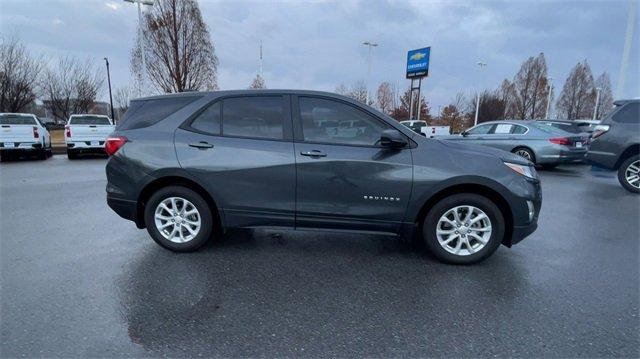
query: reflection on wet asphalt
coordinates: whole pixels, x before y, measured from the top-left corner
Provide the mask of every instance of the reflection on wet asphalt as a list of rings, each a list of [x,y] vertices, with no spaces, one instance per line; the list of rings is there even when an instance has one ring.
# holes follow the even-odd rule
[[[427,254],[389,237],[306,232],[236,231],[196,253],[174,254],[159,247],[142,231],[108,210],[104,198],[104,159],[68,161],[62,156],[44,162],[24,161],[0,165],[0,217],[2,356],[225,356],[230,357],[337,356],[638,356],[640,348],[638,306],[640,197],[625,193],[611,174],[591,171],[588,166],[566,167],[542,173],[544,201],[538,232],[511,249],[502,246],[492,258],[478,265],[462,267],[441,264]]]

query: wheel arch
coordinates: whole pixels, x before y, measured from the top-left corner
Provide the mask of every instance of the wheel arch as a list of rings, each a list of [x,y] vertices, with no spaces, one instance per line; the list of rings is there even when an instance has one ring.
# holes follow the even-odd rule
[[[182,186],[192,190],[201,195],[208,205],[212,213],[214,222],[214,229],[221,232],[224,231],[224,225],[218,205],[214,199],[208,191],[194,180],[183,176],[173,174],[153,179],[144,185],[140,191],[137,198],[136,213],[136,224],[138,228],[145,228],[144,217],[145,206],[150,197],[159,189],[170,186]]]
[[[618,158],[618,160],[617,160],[614,168],[617,170],[625,160],[634,155],[636,155],[640,154],[640,144],[632,144],[626,148]]]
[[[426,216],[430,209],[439,201],[454,194],[469,193],[480,195],[494,202],[504,216],[505,224],[505,231],[502,243],[510,247],[513,233],[514,220],[512,211],[506,198],[497,190],[485,184],[475,183],[459,183],[440,189],[425,200],[422,206],[414,219],[414,222],[420,230]]]

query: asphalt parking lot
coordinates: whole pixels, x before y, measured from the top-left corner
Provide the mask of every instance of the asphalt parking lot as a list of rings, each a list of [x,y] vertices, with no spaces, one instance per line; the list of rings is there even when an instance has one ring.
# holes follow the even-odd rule
[[[237,231],[193,254],[174,254],[159,247],[132,223],[121,219],[105,205],[104,157],[72,161],[57,155],[46,161],[17,161],[0,164],[0,191],[1,311],[2,357],[85,357],[108,356],[343,357],[352,356],[401,357],[555,356],[564,357],[640,356],[639,279],[640,197],[625,192],[611,173],[593,171],[587,166],[567,166],[541,173],[544,197],[538,232],[510,250],[502,246],[494,256],[480,264],[466,267],[441,264],[429,255],[388,237],[299,232]]]

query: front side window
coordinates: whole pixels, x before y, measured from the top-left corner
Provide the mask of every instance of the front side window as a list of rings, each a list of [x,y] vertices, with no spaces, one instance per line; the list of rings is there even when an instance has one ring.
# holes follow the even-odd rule
[[[471,129],[467,131],[468,134],[473,135],[477,135],[488,134],[493,126],[495,125],[491,124],[487,124],[485,125],[480,125]]]
[[[304,140],[310,142],[370,146],[375,146],[380,139],[382,131],[386,128],[380,121],[365,112],[345,103],[321,98],[299,97],[299,104]]]
[[[231,136],[246,137],[268,139],[284,139],[284,101],[282,96],[249,96],[247,97],[230,98],[224,100],[222,106],[223,127],[222,134],[226,136]]]
[[[613,115],[613,121],[621,123],[640,123],[640,103],[629,103]]]
[[[190,126],[191,127],[196,130],[211,134],[218,135],[220,134],[221,118],[221,102],[219,101],[209,106],[194,119]]]

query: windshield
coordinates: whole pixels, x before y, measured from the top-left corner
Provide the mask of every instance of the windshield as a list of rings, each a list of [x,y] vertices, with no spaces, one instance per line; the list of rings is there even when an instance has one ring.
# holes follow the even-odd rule
[[[0,124],[3,125],[34,125],[37,123],[36,122],[34,118],[30,116],[10,115],[0,115]]]
[[[74,125],[112,125],[107,117],[97,116],[72,116],[69,121],[69,124]]]

